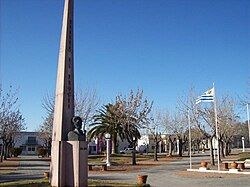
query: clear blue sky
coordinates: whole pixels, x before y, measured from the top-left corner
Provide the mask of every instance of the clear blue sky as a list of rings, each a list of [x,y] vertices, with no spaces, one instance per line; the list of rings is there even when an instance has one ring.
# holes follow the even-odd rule
[[[247,82],[250,71],[250,0],[188,0],[134,0],[128,1],[120,0],[75,0],[75,85],[84,89],[96,89],[103,103],[113,100],[117,92],[128,93],[130,89],[142,88],[146,96],[155,102],[155,108],[174,108],[178,97],[182,96],[191,86],[195,86],[198,91],[202,93],[215,82],[218,96],[228,94],[235,97],[247,93]],[[0,16],[1,27],[0,32],[1,52],[0,63],[1,80],[4,88],[12,85],[19,88],[20,104],[29,130],[36,130],[42,121],[44,113],[41,104],[42,97],[48,92],[54,93],[63,7],[63,0],[0,0],[1,11]]]

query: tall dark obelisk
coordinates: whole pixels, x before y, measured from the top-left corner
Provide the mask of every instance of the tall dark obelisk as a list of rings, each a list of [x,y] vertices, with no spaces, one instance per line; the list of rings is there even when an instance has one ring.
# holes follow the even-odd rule
[[[74,52],[73,37],[74,33],[73,30],[74,26],[73,11],[74,9],[73,4],[74,4],[73,0],[65,0],[62,26],[60,46],[58,64],[57,80],[56,85],[56,90],[54,114],[53,126],[52,143],[50,177],[51,186],[56,186],[60,187],[69,186],[87,186],[87,142],[83,141],[68,141],[68,133],[74,129],[74,126],[72,124],[72,119],[74,116]]]

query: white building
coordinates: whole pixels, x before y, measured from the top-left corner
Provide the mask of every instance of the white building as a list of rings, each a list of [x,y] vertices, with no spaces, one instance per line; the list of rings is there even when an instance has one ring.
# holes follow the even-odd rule
[[[148,152],[149,150],[150,144],[150,142],[151,144],[150,139],[148,135],[142,135],[140,139],[138,139],[137,146],[137,151],[142,152]]]
[[[21,147],[23,149],[22,154],[23,155],[36,155],[37,153],[37,148],[43,146],[44,144],[43,140],[39,137],[39,133],[37,132],[20,132],[14,139],[14,147]]]
[[[154,140],[153,135],[142,135],[140,139],[138,140],[137,145],[137,150],[140,152],[153,152],[155,148],[155,144]],[[159,153],[166,152],[166,151],[168,148],[168,146],[167,135],[161,135],[160,141],[158,145],[158,150],[157,150]]]
[[[100,138],[94,138],[90,141],[89,142],[88,146],[89,150],[89,154],[99,154],[103,152],[104,151],[106,151],[106,141],[104,137]],[[129,147],[129,144],[127,140],[123,140],[123,142],[118,136],[117,144],[118,148],[117,146],[118,154],[121,150],[125,150],[124,149]],[[112,140],[110,146],[111,148],[112,146]]]
[[[89,154],[98,154],[98,150],[99,152],[98,147],[98,138],[93,139],[95,138],[93,138],[91,141],[90,140],[88,144]]]

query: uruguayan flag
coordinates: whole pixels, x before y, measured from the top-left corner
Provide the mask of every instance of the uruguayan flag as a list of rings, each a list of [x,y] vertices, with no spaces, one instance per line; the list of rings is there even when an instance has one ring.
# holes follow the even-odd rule
[[[214,88],[212,88],[210,89],[203,94],[197,98],[196,103],[197,104],[199,104],[201,102],[214,102]]]

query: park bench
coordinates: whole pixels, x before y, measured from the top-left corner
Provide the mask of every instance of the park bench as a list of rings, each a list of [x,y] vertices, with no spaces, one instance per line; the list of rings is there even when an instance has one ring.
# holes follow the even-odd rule
[[[241,170],[245,169],[245,161],[223,161],[222,163],[224,164],[224,168],[227,169],[229,169],[228,165],[234,162],[238,164],[238,168]]]
[[[245,162],[245,168],[250,168],[250,159],[246,159]]]
[[[100,166],[102,171],[107,171],[107,164],[105,163],[88,163],[88,166],[90,171],[93,170],[93,166]]]

